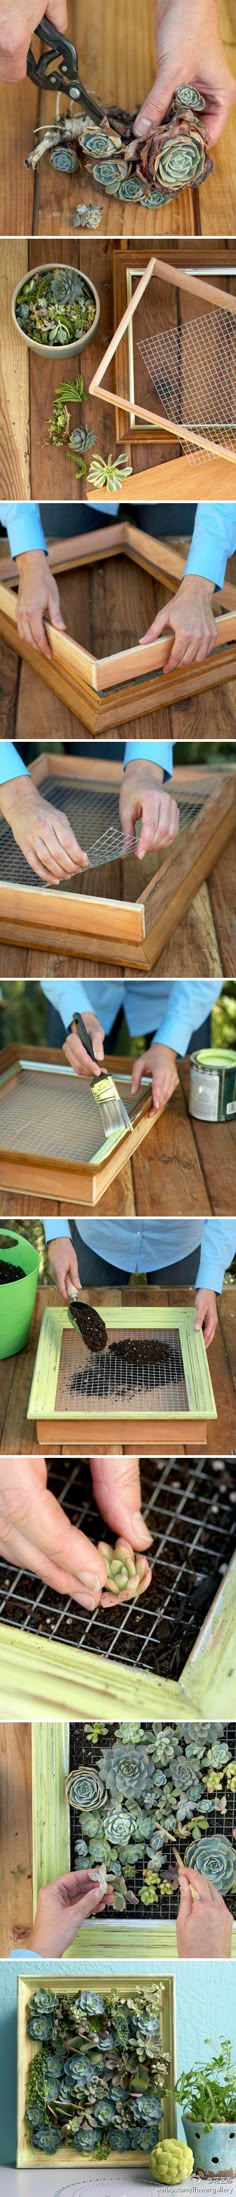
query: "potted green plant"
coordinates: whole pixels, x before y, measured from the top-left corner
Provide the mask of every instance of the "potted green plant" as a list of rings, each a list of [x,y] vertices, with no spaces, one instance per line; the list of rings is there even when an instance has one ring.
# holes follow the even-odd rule
[[[36,1294],[39,1270],[39,1256],[36,1246],[16,1231],[5,1230],[0,1233],[0,1360],[4,1359],[18,1352],[27,1344]]]
[[[195,2067],[182,2074],[175,2087],[175,2098],[183,2109],[182,2115],[186,2141],[193,2151],[194,2167],[199,2173],[216,2178],[223,2176],[231,2182],[236,2176],[236,2073],[231,2062],[231,2045],[229,2040],[222,2038],[218,2052],[209,2061],[196,2063]]]
[[[55,357],[81,353],[93,337],[100,318],[100,302],[97,290],[93,282],[71,264],[45,262],[37,266],[18,283],[13,293],[11,307],[14,324],[27,345],[40,356]]]

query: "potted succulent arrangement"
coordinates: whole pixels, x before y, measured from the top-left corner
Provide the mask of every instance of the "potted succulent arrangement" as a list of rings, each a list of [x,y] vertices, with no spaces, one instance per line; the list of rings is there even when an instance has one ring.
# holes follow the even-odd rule
[[[35,1245],[17,1233],[6,1229],[0,1234],[0,1360],[19,1352],[27,1344],[36,1294],[39,1270],[39,1255]]]
[[[70,264],[46,262],[38,266],[16,285],[12,299],[12,315],[15,326],[29,347],[41,356],[54,357],[80,353],[93,338],[100,316],[100,301],[96,287],[90,279]]]
[[[209,2061],[197,2063],[195,2067],[182,2074],[175,2087],[175,2099],[181,2105],[184,2130],[187,2144],[192,2150],[195,2170],[201,2175],[229,2180],[230,2184],[236,2176],[236,2071],[232,2066],[230,2040],[222,2039],[218,2051]]]

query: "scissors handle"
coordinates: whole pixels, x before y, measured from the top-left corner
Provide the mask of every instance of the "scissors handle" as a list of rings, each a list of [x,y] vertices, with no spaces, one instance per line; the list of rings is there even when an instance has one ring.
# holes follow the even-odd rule
[[[71,98],[84,104],[86,110],[94,120],[101,121],[103,110],[99,102],[92,98],[81,82],[78,71],[78,60],[76,46],[50,22],[49,18],[43,15],[36,29],[35,34],[48,50],[40,55],[39,62],[36,61],[31,46],[28,52],[27,61],[27,76],[40,88],[68,93]]]

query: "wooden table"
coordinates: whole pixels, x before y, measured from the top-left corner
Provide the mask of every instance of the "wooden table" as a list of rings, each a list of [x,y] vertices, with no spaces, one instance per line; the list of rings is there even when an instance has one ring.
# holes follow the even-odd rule
[[[1,340],[0,345],[0,497],[67,499],[76,503],[86,497],[86,479],[79,480],[65,446],[59,447],[49,442],[48,428],[56,390],[68,372],[73,381],[77,378],[80,361],[77,354],[74,359],[39,357],[27,346],[12,320],[11,301],[15,286],[37,266],[52,260],[70,264],[88,275],[98,288],[101,308],[98,329],[82,358],[85,385],[87,390],[114,333],[112,234],[105,239],[79,241],[74,235],[68,244],[56,236],[30,242],[18,238],[2,241],[0,259]],[[147,499],[189,497],[192,501],[205,495],[232,499],[235,493],[236,467],[225,457],[198,455],[197,464],[189,454],[178,456],[178,443],[165,446],[155,440],[132,443],[132,475],[121,491],[121,500],[133,501]],[[96,437],[96,453],[107,459],[110,450],[116,455],[115,416],[104,400],[92,395],[79,409],[79,425],[89,427]],[[166,288],[163,283],[163,296],[158,296],[158,330],[168,322],[176,330],[178,316],[185,311],[179,290],[173,291],[171,305],[166,306]],[[236,275],[225,274],[219,280],[219,287],[235,294]],[[165,250],[171,262],[171,249],[169,245]],[[73,423],[78,424],[78,412]]]
[[[2,1455],[40,1454],[35,1426],[27,1418],[27,1410],[39,1334],[44,1310],[48,1304],[58,1303],[58,1290],[39,1286],[29,1342],[23,1353],[2,1362],[1,1369],[0,1429],[0,1451]],[[224,1288],[220,1302],[218,1328],[210,1351],[209,1362],[218,1415],[208,1426],[207,1452],[213,1455],[233,1453],[235,1442],[236,1337],[236,1292],[234,1286]],[[189,1307],[194,1303],[194,1291],[181,1286],[181,1291],[155,1288],[142,1284],[142,1304],[173,1305],[180,1303]],[[100,1311],[107,1300],[107,1290],[86,1290],[86,1300],[98,1305]],[[130,1288],[112,1289],[112,1304],[119,1306],[130,1302]],[[132,1302],[140,1302],[140,1288],[132,1276]],[[179,1454],[191,1454],[191,1439],[188,1435]],[[50,1453],[56,1456],[63,1453],[57,1441]],[[133,1448],[130,1440],[123,1446],[126,1454]],[[65,1450],[66,1457],[70,1453],[67,1442]],[[142,1439],[137,1445],[142,1454]],[[146,1439],[143,1452],[147,1453]],[[135,1447],[136,1451],[138,1438],[136,1434]],[[107,1446],[104,1438],[104,1455]]]
[[[121,1167],[114,1181],[96,1204],[96,1213],[118,1217],[146,1215],[155,1212],[158,1216],[199,1215],[231,1215],[235,1209],[236,1144],[236,1121],[213,1125],[192,1119],[188,1110],[189,1062],[179,1063],[179,1089],[129,1161]],[[41,1214],[42,1196],[19,1193],[0,1187],[0,1213],[9,1215]],[[44,1196],[44,1213],[60,1215],[67,1213],[67,1205],[54,1198],[51,1191],[49,1197]],[[73,1199],[73,1213],[83,1218],[86,1206]],[[114,1060],[115,1072],[123,1072],[128,1062]]]
[[[14,88],[2,84],[0,95],[0,234],[69,235],[73,230],[73,215],[78,201],[101,203],[102,229],[107,235],[139,236],[216,237],[235,235],[236,217],[235,172],[235,118],[232,110],[222,137],[214,148],[214,173],[197,192],[186,190],[161,209],[149,211],[132,203],[126,205],[105,196],[88,176],[56,174],[46,156],[35,175],[23,165],[32,146],[34,128],[41,123],[45,125],[55,119],[55,94],[42,93],[40,100],[35,88],[27,81]],[[96,0],[69,0],[68,11],[69,32],[78,49],[81,76],[88,88],[106,103],[119,102],[130,111],[142,102],[155,79],[156,65],[153,0],[128,0],[118,0],[99,0],[99,12]],[[220,18],[225,54],[232,72],[236,74],[235,0],[220,0]],[[35,50],[39,59],[39,45],[36,41]]]

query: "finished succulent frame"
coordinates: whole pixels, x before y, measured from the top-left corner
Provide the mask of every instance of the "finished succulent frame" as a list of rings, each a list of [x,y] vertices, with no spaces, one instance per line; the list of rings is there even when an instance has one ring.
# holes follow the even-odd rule
[[[71,1948],[72,1958],[81,1951],[115,1954],[118,1929],[121,1950],[143,1958],[147,1952],[176,1953],[176,1920],[179,1906],[178,1855],[211,1879],[223,1896],[236,1924],[236,1852],[234,1843],[236,1820],[236,1727],[223,1721],[189,1722],[101,1722],[98,1717],[58,1727],[36,1726],[33,1733],[33,1891],[35,1912],[40,1887],[50,1879],[72,1868],[100,1868],[113,1891],[113,1907],[87,1924]],[[236,1954],[236,1930],[234,1926],[233,1950]]]
[[[111,1981],[80,1975],[76,1980],[51,1978],[40,1985],[38,1976],[18,1980],[18,2167],[47,2164],[49,2154],[60,2164],[75,2164],[79,2156],[82,2165],[101,2164],[108,2158],[110,2165],[146,2161],[161,2128],[163,2135],[175,2134],[175,2106],[166,2094],[175,2081],[175,2000],[173,1979],[163,1979],[142,1988],[131,1973],[128,1980]]]

